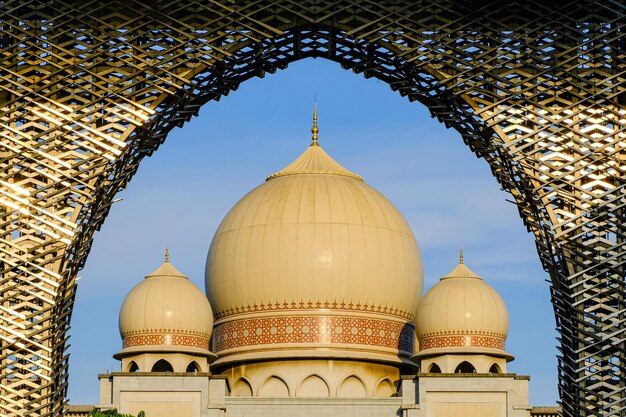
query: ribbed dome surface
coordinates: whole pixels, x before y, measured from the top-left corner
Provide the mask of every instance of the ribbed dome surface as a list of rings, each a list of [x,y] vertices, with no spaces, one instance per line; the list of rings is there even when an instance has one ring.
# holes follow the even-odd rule
[[[497,292],[480,277],[473,272],[464,264],[460,263],[455,269],[445,276],[425,294],[419,304],[416,323],[416,332],[420,345],[420,351],[435,348],[463,346],[465,348],[487,348],[504,349],[504,345],[508,332],[508,315],[505,304]]]
[[[384,196],[363,182],[362,178],[342,167],[314,142],[299,158],[242,198],[229,212],[217,230],[208,253],[206,271],[206,291],[217,317],[213,347],[220,357],[217,363],[258,360],[269,357],[280,358],[329,356],[406,363],[413,352],[413,323],[423,283],[422,263],[416,240],[402,215]]]
[[[338,163],[323,150],[320,146],[316,145],[309,147],[302,155],[282,170],[267,177],[268,181],[275,178],[288,175],[303,174],[330,174],[347,176],[363,181],[362,177],[347,170]]]
[[[311,146],[300,158],[241,199],[226,216],[215,235],[207,259],[206,281],[208,297],[218,316],[257,305],[309,302],[356,304],[381,307],[413,318],[422,289],[422,265],[417,243],[403,216],[385,197],[335,162],[318,146]]]
[[[124,340],[125,348],[149,345],[154,348],[158,345],[169,345],[168,351],[175,345],[193,347],[201,347],[205,343],[201,340],[206,340],[206,350],[208,350],[208,341],[211,335],[213,323],[213,313],[208,301],[202,291],[191,282],[170,263],[165,262],[130,291],[123,303],[120,311],[119,320],[120,334]]]

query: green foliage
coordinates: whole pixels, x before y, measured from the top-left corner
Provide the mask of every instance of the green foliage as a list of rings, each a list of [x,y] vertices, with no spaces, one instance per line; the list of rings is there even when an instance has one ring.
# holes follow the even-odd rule
[[[118,413],[116,409],[102,410],[98,410],[94,408],[93,410],[88,413],[88,417],[135,417],[129,414],[122,414]],[[138,417],[145,417],[145,415],[144,411],[140,411],[137,416]]]

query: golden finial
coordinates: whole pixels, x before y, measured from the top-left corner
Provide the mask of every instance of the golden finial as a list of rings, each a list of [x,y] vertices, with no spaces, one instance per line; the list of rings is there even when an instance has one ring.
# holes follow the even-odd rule
[[[316,102],[314,105],[313,124],[313,126],[311,130],[312,134],[312,138],[313,142],[312,142],[311,146],[319,146],[317,142],[318,140],[318,134],[319,130],[317,126],[317,117]]]
[[[459,263],[462,264],[464,263],[463,251],[461,247],[460,252],[459,259]]]
[[[166,245],[165,256],[165,262],[168,263],[169,263],[169,249]]]

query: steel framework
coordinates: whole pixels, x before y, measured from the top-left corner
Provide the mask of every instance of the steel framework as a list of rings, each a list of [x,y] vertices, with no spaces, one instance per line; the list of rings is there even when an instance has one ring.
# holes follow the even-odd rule
[[[366,77],[377,77],[399,93],[428,107],[434,117],[459,131],[471,151],[488,162],[501,187],[510,192],[528,229],[534,234],[540,259],[551,279],[552,299],[560,338],[559,389],[566,416],[626,416],[624,218],[626,154],[626,7],[621,0],[579,1],[424,0],[374,1],[325,0],[105,1],[16,0],[0,2],[0,352],[0,415],[43,416],[62,415],[68,375],[67,337],[75,291],[75,277],[88,255],[94,231],[103,224],[116,193],[127,185],[142,159],[156,150],[172,128],[186,123],[208,100],[217,100],[248,79],[286,68],[289,63],[308,57],[326,58]]]

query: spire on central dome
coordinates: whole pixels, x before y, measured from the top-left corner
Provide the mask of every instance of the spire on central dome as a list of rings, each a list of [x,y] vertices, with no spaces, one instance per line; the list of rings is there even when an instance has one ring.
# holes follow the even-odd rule
[[[267,177],[266,181],[289,175],[312,174],[338,175],[350,177],[360,181],[364,181],[362,177],[346,169],[337,162],[325,152],[318,142],[318,138],[317,113],[316,106],[314,106],[313,125],[311,130],[312,134],[312,143],[299,157],[290,164],[281,170]]]
[[[316,104],[314,104],[313,125],[312,130],[311,128],[312,136],[312,144],[309,146],[319,146],[317,142],[318,140],[318,134],[319,130],[317,126],[317,115]]]

